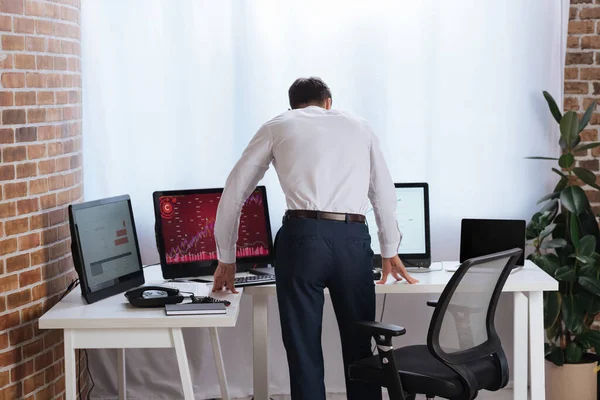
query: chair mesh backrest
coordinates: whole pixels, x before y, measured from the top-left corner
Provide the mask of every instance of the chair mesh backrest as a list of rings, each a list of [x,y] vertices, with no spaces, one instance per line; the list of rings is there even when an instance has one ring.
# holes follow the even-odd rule
[[[460,280],[454,284],[455,290],[448,298],[444,299],[447,304],[445,311],[438,317],[442,320],[433,322],[440,324],[438,340],[440,350],[448,355],[469,350],[484,344],[489,341],[488,318],[493,318],[494,310],[489,309],[497,305],[492,302],[495,290],[512,256],[508,256],[470,265]],[[493,319],[490,324],[493,326]],[[464,265],[460,268],[468,266]]]

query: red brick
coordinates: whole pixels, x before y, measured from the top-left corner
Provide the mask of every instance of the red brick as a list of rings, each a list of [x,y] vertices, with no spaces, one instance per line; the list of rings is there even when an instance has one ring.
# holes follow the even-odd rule
[[[32,359],[23,363],[12,368],[11,372],[11,376],[13,381],[19,381],[23,379],[28,376],[32,375],[34,372],[34,364]]]
[[[45,227],[48,226],[48,214],[41,214],[39,215],[35,215],[30,217],[30,229],[33,230],[40,229]]]
[[[20,316],[19,311],[16,311],[9,314],[5,314],[1,316],[0,317],[0,330],[4,331],[5,330],[12,328],[20,324]],[[11,290],[15,288],[10,289]],[[4,279],[6,278],[1,278]]]
[[[569,21],[568,28],[568,35],[585,34],[589,34],[594,33],[595,29],[595,25],[594,21]]]
[[[58,228],[55,227],[44,230],[42,233],[42,245],[48,245],[54,243],[58,241]]]
[[[8,70],[13,68],[13,55],[11,54],[4,54],[2,59],[0,59],[0,69]]]
[[[54,104],[54,92],[50,91],[44,91],[42,92],[38,92],[37,97],[37,101],[39,105],[45,105]]]
[[[1,41],[3,50],[21,51],[25,49],[25,37],[18,35],[3,35]]]
[[[23,358],[27,359],[28,358],[33,356],[39,353],[44,349],[43,344],[43,339],[38,339],[33,342],[23,346]],[[33,306],[20,311],[23,315],[27,310],[34,308],[38,308],[40,310],[35,318],[30,318],[29,320],[37,319],[42,315],[40,303]],[[29,311],[26,312],[29,313]]]
[[[61,121],[62,119],[62,108],[48,108],[46,112],[46,119],[48,122],[52,122]]]
[[[12,106],[13,104],[13,92],[0,92],[0,106]]]
[[[33,142],[37,140],[37,128],[35,127],[24,127],[16,129],[16,141],[19,142]]]
[[[570,48],[579,48],[580,44],[580,40],[579,37],[569,36],[567,39],[567,47]]]
[[[16,204],[15,202],[11,202],[9,203],[1,203],[0,206],[0,218],[7,218],[12,217],[16,215]],[[1,166],[0,169],[1,171]]]
[[[34,109],[29,109],[27,113],[27,119],[29,123],[36,123],[45,122],[46,120],[46,109],[42,108],[38,108]]]
[[[37,198],[33,198],[35,199],[29,199],[21,200],[17,202],[17,207],[18,215],[28,214],[31,213],[39,211],[39,203]]]
[[[18,245],[19,251],[23,251],[31,249],[37,247],[39,247],[41,243],[40,233],[30,233],[32,234],[25,235],[18,238]]]
[[[22,198],[27,196],[27,182],[17,182],[15,183],[8,183],[4,185],[3,192],[3,198],[6,199]]]
[[[36,29],[36,33],[39,35],[46,35],[53,36],[54,34],[54,24],[52,21],[36,20],[35,23]]]
[[[51,365],[53,361],[53,354],[51,349],[35,358],[35,370],[38,371],[42,370]]]
[[[17,106],[31,105],[35,105],[36,103],[36,93],[34,92],[16,92],[15,95],[15,102]]]
[[[40,249],[32,252],[30,257],[31,259],[31,266],[33,266],[45,263],[49,261],[49,249],[45,248],[44,249]]]
[[[0,31],[6,31],[11,32],[12,30],[12,24],[11,17],[9,16],[0,16]]]
[[[37,132],[38,130],[38,140],[42,141],[43,140],[48,140],[55,139],[56,137],[56,127],[54,126],[39,126]]]
[[[584,49],[600,49],[600,37],[598,36],[583,36],[581,39],[581,48]],[[588,21],[591,22],[593,21]]]
[[[28,37],[27,36],[25,45],[27,51],[36,52],[44,52],[46,48],[46,42],[44,38],[34,37]]]
[[[579,104],[579,100],[575,97],[565,97],[564,102],[564,108],[565,112],[567,110],[578,111],[580,106]]]
[[[5,232],[7,236],[23,233],[28,231],[29,227],[29,218],[19,218],[21,219],[16,219],[5,222]],[[7,265],[10,260],[9,258],[7,261]],[[14,258],[21,257],[22,256],[18,256]]]
[[[36,1],[28,0],[26,0],[25,14],[29,15],[43,17],[45,16],[45,10],[44,3]]]
[[[61,92],[56,92],[56,104],[68,104],[69,102],[69,97],[68,92],[64,91],[59,91]]]
[[[594,54],[591,52],[568,52],[566,55],[566,65],[583,64],[594,64]]]
[[[79,23],[79,11],[75,9],[67,7],[61,7],[61,19]]]
[[[26,160],[27,156],[26,146],[17,146],[15,147],[5,147],[2,152],[2,160],[5,162],[16,162]]]
[[[46,156],[46,144],[36,144],[34,145],[29,145],[27,148],[28,159],[38,159]]]
[[[2,114],[2,122],[4,125],[19,124],[26,124],[26,117],[25,110],[21,109],[5,109]]]
[[[54,4],[46,3],[45,6],[45,15],[47,18],[56,19],[60,18],[60,6]]]
[[[34,194],[34,195],[48,192],[48,179],[46,178],[42,178],[37,180],[33,180],[29,182],[29,190],[30,194]]]
[[[6,72],[2,74],[1,80],[3,88],[21,88],[25,86],[25,73],[10,72]]]
[[[77,71],[77,72],[81,71],[81,68],[79,59],[74,57],[70,57],[72,58],[68,58],[68,70],[71,71]]]
[[[68,250],[66,244],[66,242],[60,242],[56,244],[55,244],[50,247],[50,259],[52,260],[57,259],[61,257],[66,254],[67,254]]]
[[[64,208],[63,208],[49,212],[49,226],[52,226],[57,225],[63,223],[67,221],[66,213]]]
[[[14,134],[14,129],[12,128],[0,128],[0,144],[10,144],[14,143],[15,139]]]
[[[0,256],[15,252],[17,249],[17,239],[13,238],[11,239],[1,240],[0,243]]]
[[[68,204],[70,201],[70,192],[71,191],[67,190],[57,194],[57,203],[60,207],[61,206]]]
[[[41,88],[45,87],[46,85],[46,75],[41,73],[38,73],[28,72],[26,76],[27,84],[28,87]]]
[[[44,210],[56,207],[57,203],[56,193],[52,193],[44,196],[41,196],[40,199],[41,208]]]
[[[23,394],[27,395],[28,394],[33,392],[39,388],[43,387],[45,383],[45,372],[40,372],[32,377],[26,378],[23,382]]]
[[[17,33],[22,33],[33,34],[35,30],[35,20],[28,18],[19,18],[15,17],[14,20],[14,31]]]
[[[70,157],[64,157],[56,160],[56,165],[57,171],[65,171],[69,169],[70,169]]]
[[[61,51],[61,49],[60,40],[56,39],[48,39],[47,42],[47,52],[52,53],[60,53]]]
[[[33,327],[32,324],[20,327],[9,332],[10,344],[11,346],[15,346],[20,344],[33,338]],[[30,289],[20,293],[27,292],[30,296]],[[7,297],[13,296],[12,294]]]
[[[55,394],[54,389],[54,385],[50,385],[36,393],[35,398],[35,400],[51,400],[54,398]]]
[[[16,384],[2,389],[0,389],[0,399],[17,399],[21,397],[22,395],[22,387],[20,381]]]
[[[6,309],[6,298],[4,297],[0,297],[0,312],[4,312]],[[0,336],[0,349],[2,349],[6,347],[7,346],[3,346],[5,340],[3,336]]]
[[[55,161],[52,159],[48,160],[38,162],[38,170],[40,175],[46,175],[54,173],[56,169],[55,166]]]
[[[58,231],[59,239],[61,240],[66,238],[70,236],[70,232],[69,225],[67,224],[63,225],[58,227]],[[69,262],[71,261],[69,260],[68,260]]]
[[[15,56],[15,68],[18,69],[35,69],[35,56],[32,55],[18,54],[16,55]]]
[[[565,94],[587,94],[589,90],[589,86],[587,82],[565,82]],[[582,79],[586,79],[587,78],[583,78],[583,71],[590,68],[581,68],[582,78]]]
[[[0,367],[6,367],[18,363],[21,359],[21,351],[20,347],[15,349],[10,350],[0,353]],[[0,398],[5,399],[15,399],[18,397],[1,397]],[[6,316],[2,316],[1,319]],[[16,314],[18,315],[18,311]],[[15,381],[15,379],[12,380]]]
[[[40,281],[41,279],[41,268],[38,268],[33,270],[22,272],[19,276],[19,281],[20,287],[23,287],[31,285]]]
[[[54,66],[54,60],[52,56],[48,56],[38,55],[36,56],[37,64],[37,69],[40,70],[53,70]]]
[[[0,181],[2,181],[11,180],[15,178],[15,169],[13,165],[0,165]]]
[[[57,70],[67,70],[67,58],[63,56],[57,56],[55,57],[54,58],[54,69]]]

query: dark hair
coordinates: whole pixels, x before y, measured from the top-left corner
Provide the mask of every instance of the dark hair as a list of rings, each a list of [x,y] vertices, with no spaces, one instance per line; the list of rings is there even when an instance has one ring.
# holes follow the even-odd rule
[[[324,81],[317,77],[311,77],[309,78],[298,78],[290,87],[288,92],[290,105],[292,109],[311,104],[323,104],[327,99],[332,97],[330,89]]]

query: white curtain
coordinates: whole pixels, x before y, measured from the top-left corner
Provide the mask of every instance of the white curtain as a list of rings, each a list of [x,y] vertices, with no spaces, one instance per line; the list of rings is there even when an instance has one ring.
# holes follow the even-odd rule
[[[84,104],[84,183],[86,200],[127,193],[131,195],[145,264],[158,261],[153,231],[152,191],[166,189],[220,187],[251,136],[264,121],[288,109],[287,89],[297,76],[321,76],[332,88],[334,106],[365,117],[379,135],[394,181],[427,181],[431,191],[432,252],[434,260],[457,260],[461,217],[529,218],[536,209],[536,201],[555,184],[548,165],[523,159],[529,155],[557,155],[557,130],[540,92],[547,89],[561,105],[568,0],[446,1],[391,1],[305,0],[297,3],[272,0],[244,1],[167,0],[84,0],[82,4],[82,33]],[[169,350],[132,350],[128,352],[128,384],[132,398],[179,398],[181,391],[174,354]],[[230,386],[235,396],[252,393],[250,299],[245,299],[237,328],[221,330]],[[219,393],[207,334],[200,329],[185,332],[198,399],[214,397]],[[421,298],[388,297],[385,321],[406,325],[409,333],[398,344],[423,343],[430,315]],[[327,388],[331,393],[344,391],[337,326],[328,303],[324,331]],[[275,299],[271,303],[271,383],[273,393],[288,393],[287,364],[280,337]],[[114,353],[94,350],[91,370],[96,382],[93,398],[115,397],[116,390]],[[261,184],[267,185],[274,233],[286,206],[274,171],[270,170]],[[512,352],[511,303],[506,298],[497,318],[505,319],[500,329],[508,353]]]

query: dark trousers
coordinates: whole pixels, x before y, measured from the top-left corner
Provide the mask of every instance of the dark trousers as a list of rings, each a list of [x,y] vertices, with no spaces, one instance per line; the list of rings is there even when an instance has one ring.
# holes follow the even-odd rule
[[[349,381],[347,376],[348,364],[371,355],[371,336],[360,333],[353,324],[356,320],[375,320],[375,290],[372,275],[372,253],[368,229],[365,224],[309,219],[291,219],[284,222],[276,241],[276,284],[283,340],[287,354],[291,386],[292,400],[325,400],[324,369],[321,341],[324,294],[324,287],[329,289],[340,332],[348,400],[381,400],[381,387]]]

